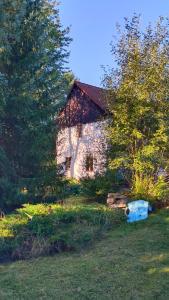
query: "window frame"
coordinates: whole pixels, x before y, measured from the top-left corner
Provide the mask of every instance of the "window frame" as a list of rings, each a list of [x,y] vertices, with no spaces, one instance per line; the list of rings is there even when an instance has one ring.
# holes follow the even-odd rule
[[[86,160],[85,164],[86,168],[86,172],[93,172],[94,170],[94,159],[92,154],[87,154],[86,156]]]
[[[69,171],[71,167],[71,164],[72,158],[73,157],[69,156],[65,158],[65,171]]]

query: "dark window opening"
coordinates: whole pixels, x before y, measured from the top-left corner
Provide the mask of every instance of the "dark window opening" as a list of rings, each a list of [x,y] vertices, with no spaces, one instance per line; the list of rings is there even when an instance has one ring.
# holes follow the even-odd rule
[[[82,124],[78,124],[77,126],[77,130],[76,134],[78,138],[82,137]]]
[[[92,155],[88,155],[86,158],[86,171],[92,172],[93,170],[93,156]]]
[[[71,157],[66,157],[65,165],[65,169],[66,171],[70,169],[71,165]]]

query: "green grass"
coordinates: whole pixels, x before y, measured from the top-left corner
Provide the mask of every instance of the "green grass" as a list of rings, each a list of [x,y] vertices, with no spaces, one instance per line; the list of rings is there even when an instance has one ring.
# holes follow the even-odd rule
[[[73,204],[68,201],[65,205],[54,204],[48,205],[46,204],[26,205],[22,208],[17,210],[17,212],[8,215],[2,220],[0,220],[0,262],[11,260],[22,259],[54,254],[54,253],[68,251],[78,251],[90,245],[100,238],[108,230],[113,227],[115,228],[124,221],[124,215],[119,211],[112,211],[104,205],[94,203],[89,205],[83,203]]]
[[[156,214],[151,215],[148,220],[133,224],[124,224],[119,228],[113,229],[107,233],[102,240],[94,244],[88,249],[84,250],[79,253],[64,253],[52,256],[0,265],[0,300],[13,299],[23,300],[36,299],[47,299],[66,300],[95,299],[99,300],[110,299],[115,299],[119,300],[124,299],[168,299],[169,291],[169,210],[166,209]]]

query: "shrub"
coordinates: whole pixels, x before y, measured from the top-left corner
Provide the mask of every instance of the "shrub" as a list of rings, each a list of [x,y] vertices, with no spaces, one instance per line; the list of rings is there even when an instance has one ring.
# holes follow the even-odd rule
[[[62,188],[62,192],[61,195],[64,199],[65,198],[71,195],[77,195],[81,194],[81,186],[79,181],[75,179],[65,179],[65,185],[63,190]]]
[[[169,186],[164,177],[159,175],[155,181],[154,177],[147,176],[143,175],[145,176],[137,177],[135,179],[134,185],[132,193],[133,194],[135,198],[140,198],[148,200],[152,202],[161,202],[162,207],[164,205],[162,204],[169,200]]]
[[[104,199],[108,192],[114,192],[118,191],[121,187],[125,185],[125,182],[123,178],[121,173],[116,171],[108,171],[103,175],[97,175],[94,179],[88,178],[81,180],[81,193],[90,197],[93,197],[99,200],[100,200]]]
[[[154,181],[152,177],[144,175],[145,176],[135,176],[133,183],[133,185],[132,194],[137,198],[143,198],[148,199],[152,197],[152,192],[154,185]]]

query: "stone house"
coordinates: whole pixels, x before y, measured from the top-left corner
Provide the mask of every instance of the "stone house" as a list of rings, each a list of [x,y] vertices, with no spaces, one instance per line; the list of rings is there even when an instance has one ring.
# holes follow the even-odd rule
[[[60,130],[59,131],[56,143],[57,165],[60,166],[60,170],[65,176],[78,179],[86,177],[93,177],[97,174],[100,174],[104,172],[106,167],[106,152],[107,146],[104,127],[106,122],[106,107],[105,92],[103,89],[90,85],[75,81],[67,98],[67,102],[64,108],[59,113],[58,121]]]

